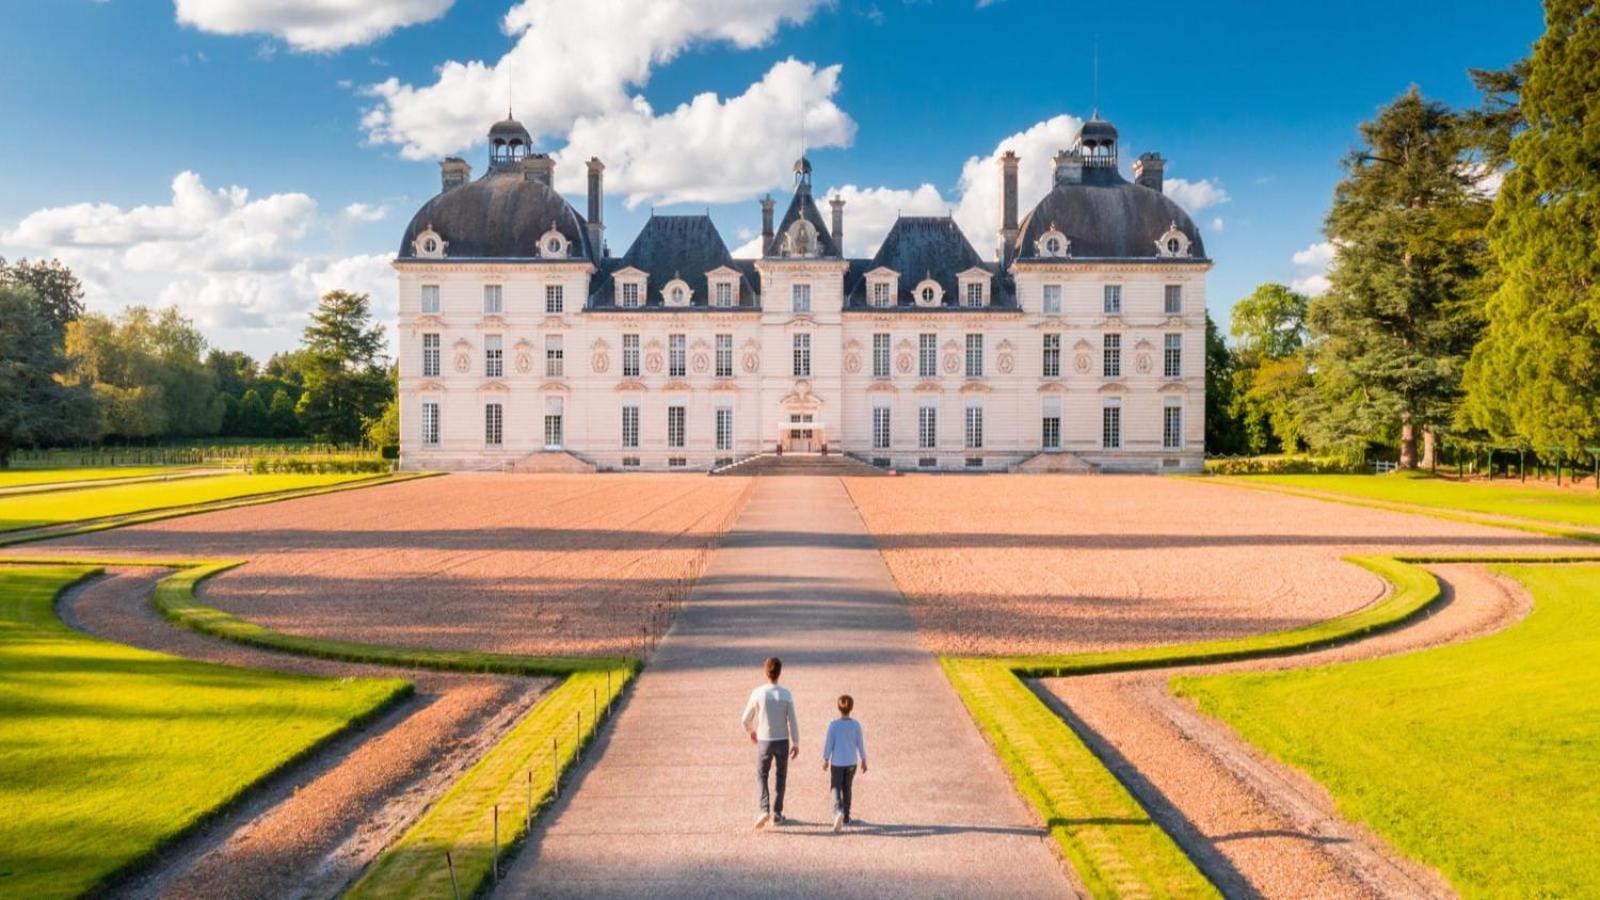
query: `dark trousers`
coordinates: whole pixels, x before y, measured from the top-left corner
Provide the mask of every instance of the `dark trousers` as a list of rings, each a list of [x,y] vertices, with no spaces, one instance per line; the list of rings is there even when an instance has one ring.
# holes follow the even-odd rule
[[[833,807],[836,815],[842,815],[846,820],[850,819],[851,809],[853,780],[857,770],[857,766],[835,766],[830,766],[830,783],[833,801]]]
[[[782,816],[789,757],[789,740],[758,741],[757,773],[759,785],[759,807],[762,812],[770,811],[776,815]],[[776,767],[775,790],[769,795],[769,772]]]

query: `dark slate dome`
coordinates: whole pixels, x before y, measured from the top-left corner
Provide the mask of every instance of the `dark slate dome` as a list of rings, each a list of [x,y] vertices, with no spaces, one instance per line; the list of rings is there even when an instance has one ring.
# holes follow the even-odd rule
[[[1189,215],[1176,203],[1157,190],[1125,180],[1115,167],[1083,168],[1081,183],[1058,184],[1020,221],[1016,258],[1037,258],[1036,241],[1053,227],[1069,238],[1071,258],[1145,259],[1158,257],[1157,240],[1173,226],[1190,240],[1188,260],[1206,258],[1201,234]]]
[[[507,119],[496,122],[489,131],[489,138],[492,145],[497,139],[509,144],[513,141],[519,141],[523,147],[532,144],[530,134],[520,122],[508,116]]]
[[[574,246],[572,256],[593,258],[583,217],[557,192],[543,181],[527,180],[521,171],[493,171],[475,181],[446,191],[429,200],[414,216],[404,234],[399,251],[400,258],[415,258],[414,239],[429,227],[446,241],[446,258],[527,258],[536,256],[536,241],[553,226]]]

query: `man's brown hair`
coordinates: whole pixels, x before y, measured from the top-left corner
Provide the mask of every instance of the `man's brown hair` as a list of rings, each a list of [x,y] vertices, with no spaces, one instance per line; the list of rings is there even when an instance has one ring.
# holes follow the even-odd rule
[[[772,681],[777,681],[782,671],[782,661],[776,657],[770,657],[765,660],[764,669],[767,678]]]
[[[840,696],[837,701],[837,707],[840,713],[847,716],[853,711],[853,699],[850,695],[846,694]]]

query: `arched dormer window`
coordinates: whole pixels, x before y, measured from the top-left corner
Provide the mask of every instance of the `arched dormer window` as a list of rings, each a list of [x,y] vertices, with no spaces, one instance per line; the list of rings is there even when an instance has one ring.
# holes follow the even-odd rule
[[[693,291],[682,278],[675,278],[666,284],[662,290],[663,304],[669,307],[689,307]]]
[[[943,287],[935,280],[928,278],[919,283],[913,293],[918,306],[930,307],[939,305],[942,300],[944,292]]]
[[[570,241],[553,226],[539,238],[537,255],[547,258],[564,258],[570,254]]]
[[[418,258],[434,259],[444,258],[448,243],[430,227],[419,234],[413,242],[413,251]]]
[[[1165,258],[1177,258],[1188,257],[1190,252],[1190,238],[1177,228],[1175,222],[1156,240],[1158,256]]]
[[[1053,225],[1036,242],[1035,248],[1038,256],[1046,258],[1066,258],[1070,256],[1071,248],[1071,241]]]

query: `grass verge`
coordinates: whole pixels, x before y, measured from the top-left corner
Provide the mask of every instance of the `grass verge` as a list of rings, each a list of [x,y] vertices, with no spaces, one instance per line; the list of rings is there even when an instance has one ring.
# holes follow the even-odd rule
[[[4,489],[70,483],[141,478],[163,475],[185,469],[161,466],[130,466],[126,467],[94,467],[38,469],[12,469],[0,470],[0,489]]]
[[[0,566],[0,756],[0,896],[71,897],[102,888],[278,770],[312,752],[329,739],[409,693],[411,685],[397,680],[325,679],[194,662],[93,638],[69,629],[54,615],[54,601],[66,588],[101,571],[97,565]]]
[[[1347,558],[1386,579],[1393,588],[1383,599],[1347,614],[1306,626],[1245,637],[1118,651],[1019,657],[944,657],[940,662],[977,724],[988,736],[1019,791],[1048,823],[1052,836],[1094,896],[1214,897],[1216,888],[1072,729],[1037,697],[1022,680],[1214,663],[1306,652],[1350,641],[1400,626],[1425,613],[1441,598],[1438,580],[1420,564],[1455,562],[1571,562],[1569,558],[1404,557],[1365,556]]]
[[[1375,829],[1407,854],[1440,870],[1465,897],[1600,895],[1600,859],[1593,851],[1600,838],[1600,784],[1593,775],[1600,763],[1600,568],[1593,566],[1497,566],[1530,589],[1536,605],[1529,617],[1507,630],[1474,641],[1401,656],[1283,672],[1191,676],[1175,679],[1175,688],[1273,756],[1308,773],[1332,793],[1342,813]]]
[[[100,487],[70,492],[47,492],[0,498],[0,531],[14,531],[184,507],[193,506],[312,488],[326,487],[368,476],[350,475],[243,475],[237,474],[167,482],[144,482]]]

